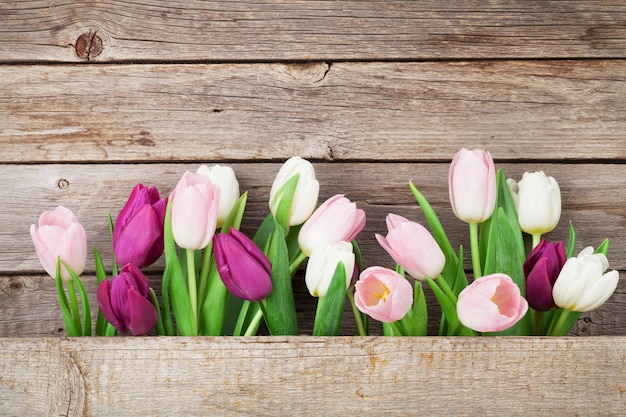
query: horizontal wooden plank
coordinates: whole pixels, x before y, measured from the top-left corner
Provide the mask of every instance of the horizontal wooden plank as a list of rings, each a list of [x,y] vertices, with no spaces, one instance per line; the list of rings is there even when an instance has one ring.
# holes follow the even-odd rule
[[[36,416],[55,415],[81,416],[142,415],[191,415],[274,416],[277,412],[303,416],[334,416],[357,415],[396,416],[497,415],[516,416],[539,415],[625,415],[623,366],[626,360],[626,337],[564,338],[316,338],[312,337],[260,338],[174,338],[60,339],[56,338],[0,339],[0,402],[11,414]]]
[[[66,330],[61,313],[53,279],[48,276],[13,275],[15,276],[0,276],[0,337],[35,337],[66,336]],[[621,272],[619,285],[616,291],[603,306],[580,316],[570,332],[572,336],[626,335],[626,273]],[[309,294],[305,284],[303,274],[299,273],[293,282],[297,316],[300,334],[312,335],[317,299]],[[428,308],[428,335],[438,335],[441,311],[430,289],[426,287],[425,292]],[[97,308],[96,287],[96,280],[94,276],[84,275],[82,279],[85,285],[92,309],[92,322],[95,326]],[[358,334],[353,313],[347,302],[339,335],[352,336]],[[161,290],[161,275],[151,274],[148,279],[160,298]],[[383,335],[382,325],[374,320],[370,320],[370,335]],[[268,335],[267,329],[263,325],[259,331],[259,335]]]
[[[185,170],[195,171],[200,164],[47,164],[43,165],[0,165],[0,178],[7,178],[0,208],[0,273],[42,272],[29,235],[29,226],[36,222],[41,213],[62,204],[74,212],[86,229],[89,245],[96,245],[107,260],[111,255],[106,216],[109,211],[115,218],[135,184],[156,185],[165,196],[174,188]],[[449,163],[325,163],[314,163],[320,186],[320,203],[333,195],[343,193],[366,212],[367,224],[358,238],[366,265],[392,266],[391,260],[374,238],[375,233],[386,233],[385,218],[390,212],[424,223],[424,218],[409,189],[408,182],[413,181],[435,208],[453,245],[469,247],[468,226],[454,217],[449,203],[447,179]],[[607,237],[613,242],[609,256],[612,269],[626,269],[626,215],[626,164],[584,164],[508,163],[496,165],[510,177],[520,179],[523,172],[542,170],[556,178],[561,187],[563,211],[560,223],[547,237],[554,240],[568,240],[568,220],[572,221],[577,231],[578,250],[590,245],[596,247]],[[249,191],[247,210],[241,228],[251,235],[269,211],[268,202],[271,185],[281,163],[232,163],[239,180],[241,191]],[[91,258],[87,269],[94,270]]]
[[[447,160],[461,147],[490,149],[498,159],[626,160],[626,60],[604,61],[506,61],[490,62],[279,64],[52,66],[0,66],[3,93],[0,97],[0,162],[278,160],[297,154],[307,158],[333,160]]]
[[[0,61],[94,61],[215,60],[222,61],[245,60],[323,60],[517,58],[552,58],[625,57],[626,50],[626,5],[621,1],[543,1],[533,2],[506,0],[483,2],[477,0],[460,3],[452,0],[402,1],[241,1],[237,2],[189,1],[116,2],[110,1],[56,2],[35,0],[3,3],[0,8]]]

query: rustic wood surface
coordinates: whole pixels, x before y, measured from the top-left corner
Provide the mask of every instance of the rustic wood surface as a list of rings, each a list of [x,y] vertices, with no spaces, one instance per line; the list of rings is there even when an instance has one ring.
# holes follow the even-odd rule
[[[626,413],[626,386],[622,373],[614,370],[626,362],[626,337],[570,338],[369,338],[259,337],[253,338],[126,338],[100,340],[52,338],[0,339],[0,402],[4,414],[37,416],[185,415],[271,416],[280,415],[316,416],[374,415],[391,416],[467,416],[480,415],[509,416],[596,415],[617,416]],[[585,360],[581,360],[580,352],[585,352]]]
[[[626,3],[622,1],[326,1],[245,1],[57,2],[38,0],[0,3],[0,177],[5,188],[0,203],[0,415],[385,415],[625,415],[626,299]],[[377,244],[373,233],[385,233],[385,217],[390,211],[422,222],[423,216],[408,189],[409,179],[432,201],[453,244],[467,246],[467,227],[454,217],[447,198],[447,170],[452,156],[460,147],[488,149],[509,177],[519,178],[524,171],[542,170],[558,179],[564,200],[561,224],[547,237],[566,240],[571,219],[578,233],[578,250],[611,238],[610,264],[621,273],[617,291],[602,308],[582,315],[570,333],[577,338],[312,338],[131,338],[67,340],[52,281],[40,267],[27,230],[42,212],[62,203],[75,212],[87,230],[88,241],[110,259],[106,214],[117,214],[135,183],[156,184],[164,195],[169,193],[185,170],[196,170],[199,164],[231,164],[250,198],[242,229],[251,234],[267,212],[267,199],[273,178],[284,159],[297,154],[314,162],[321,184],[321,200],[343,192],[367,212],[368,224],[359,238],[366,265],[391,266],[391,260]],[[298,275],[295,288],[302,334],[310,334],[315,305]],[[96,290],[91,259],[84,278],[93,303]],[[158,291],[163,261],[146,271]],[[431,334],[436,333],[437,310],[430,294]],[[341,334],[355,334],[348,313]]]
[[[585,58],[624,57],[626,53],[626,4],[622,1],[504,1],[484,2],[477,0],[458,2],[450,0],[398,1],[249,1],[231,2],[209,1],[165,1],[135,2],[91,1],[57,3],[38,0],[0,3],[0,16],[3,26],[0,30],[0,60],[76,62],[82,61],[227,60],[325,60],[515,58]]]
[[[0,140],[0,162],[78,161],[277,160],[297,154],[310,159],[338,160],[409,161],[430,160],[449,161],[460,147],[489,149],[499,159],[597,160],[626,160],[625,114],[626,92],[626,60],[586,61],[503,61],[403,63],[351,63],[176,65],[0,66],[3,93],[0,97],[0,120],[4,120]]]

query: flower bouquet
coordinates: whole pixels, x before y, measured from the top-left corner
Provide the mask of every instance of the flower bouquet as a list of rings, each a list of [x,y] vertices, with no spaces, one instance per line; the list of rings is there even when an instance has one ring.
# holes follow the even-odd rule
[[[267,215],[252,237],[241,232],[248,192],[241,193],[234,170],[226,165],[202,166],[194,173],[186,171],[167,198],[162,198],[156,188],[137,184],[115,219],[108,217],[113,253],[108,271],[97,248],[93,248],[98,283],[96,335],[109,337],[117,334],[146,335],[256,335],[263,324],[270,335],[300,335],[292,287],[301,269],[310,295],[317,298],[313,336],[338,335],[346,302],[350,304],[356,320],[355,334],[368,336],[371,319],[382,322],[385,336],[425,336],[429,309],[424,291],[432,291],[441,311],[439,335],[566,335],[581,313],[600,307],[617,287],[618,271],[608,271],[608,239],[594,249],[588,246],[575,256],[576,234],[571,223],[568,243],[547,241],[543,236],[555,228],[561,216],[560,192],[557,181],[541,172],[526,173],[518,183],[496,170],[491,155],[487,151],[462,149],[453,157],[449,174],[450,203],[456,216],[469,225],[471,268],[466,268],[464,247],[453,248],[426,197],[410,182],[409,188],[424,213],[427,226],[392,213],[387,216],[387,235],[376,234],[376,239],[397,265],[394,269],[364,265],[356,239],[366,223],[365,212],[340,193],[318,205],[319,186],[312,163],[293,156],[281,167],[271,187]],[[86,265],[87,247],[85,231],[71,210],[61,206],[41,214],[38,226],[31,225],[31,236],[43,267],[54,278],[68,336],[92,335],[90,303],[80,277]],[[165,260],[159,297],[151,287],[142,270],[163,256]]]

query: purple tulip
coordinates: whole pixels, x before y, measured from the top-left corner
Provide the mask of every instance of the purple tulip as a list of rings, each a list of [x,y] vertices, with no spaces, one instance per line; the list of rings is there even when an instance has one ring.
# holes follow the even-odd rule
[[[155,262],[161,255],[164,247],[163,232],[167,198],[161,199],[156,187],[147,188],[142,184],[137,184],[132,191],[128,200],[120,212],[116,220],[113,233],[113,245],[116,261],[120,266],[130,263],[140,268],[148,266]]]
[[[97,296],[101,312],[107,321],[122,333],[130,333],[134,336],[147,334],[153,330],[157,321],[157,312],[151,301],[148,281],[144,274],[133,264],[126,264],[117,276],[113,277],[111,281],[104,279],[98,288]]]
[[[262,300],[272,291],[271,272],[271,263],[262,251],[255,245],[253,241],[239,231],[231,227],[228,234],[224,233],[216,234],[213,239],[214,251],[218,272],[226,288],[235,296],[241,299],[252,301]]]
[[[563,242],[553,243],[542,239],[540,243],[535,247],[528,257],[523,266],[524,272],[526,279],[526,297],[530,306],[537,311],[547,311],[551,309],[555,306],[552,293],[553,286],[562,268],[566,261],[566,254],[563,246]]]

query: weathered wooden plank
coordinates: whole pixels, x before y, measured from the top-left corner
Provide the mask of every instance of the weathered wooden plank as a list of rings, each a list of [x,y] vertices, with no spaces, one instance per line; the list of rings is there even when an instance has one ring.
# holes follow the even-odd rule
[[[238,2],[198,1],[115,2],[111,1],[56,2],[38,1],[4,2],[0,8],[0,61],[92,61],[215,60],[222,61],[245,60],[322,60],[514,58],[553,58],[624,57],[626,53],[626,5],[620,1],[545,1],[533,2],[505,0],[491,2],[471,1],[460,3],[451,0],[405,1],[242,1]]]
[[[66,415],[70,416],[151,415],[192,415],[273,416],[278,414],[309,416],[381,415],[385,416],[504,415],[509,416],[546,415],[623,415],[626,411],[623,365],[626,361],[626,337],[570,338],[315,338],[311,337],[273,338],[165,338],[77,339],[40,338],[30,339],[0,339],[0,400],[11,415]]]
[[[0,213],[0,270],[4,273],[42,272],[29,235],[29,227],[36,222],[41,213],[62,204],[73,210],[86,229],[89,245],[97,245],[105,259],[110,259],[107,213],[116,216],[136,183],[156,185],[165,196],[174,188],[185,170],[195,171],[200,164],[44,164],[40,165],[0,165],[0,178],[6,178]],[[344,193],[367,213],[367,225],[358,238],[366,265],[392,266],[391,260],[374,238],[375,233],[386,234],[385,217],[390,212],[424,223],[424,218],[409,189],[408,182],[413,181],[429,200],[441,218],[442,223],[453,245],[469,247],[468,226],[454,217],[449,203],[447,179],[449,163],[325,163],[314,163],[320,184],[320,203],[335,194]],[[609,256],[612,268],[626,269],[626,213],[626,164],[580,164],[498,163],[508,176],[519,179],[524,171],[542,170],[556,178],[561,187],[563,211],[560,223],[547,237],[554,240],[568,240],[568,220],[572,221],[577,231],[578,250],[590,245],[596,247],[607,237],[613,242]],[[251,235],[269,211],[268,204],[270,187],[281,163],[230,163],[239,179],[241,191],[249,191],[247,210],[243,221],[242,230]],[[87,269],[94,270],[91,257]]]
[[[39,337],[62,336],[66,334],[53,279],[48,276],[37,276],[17,275],[15,276],[0,276],[0,337]],[[583,314],[571,330],[570,335],[587,336],[616,335],[626,335],[626,273],[621,272],[619,285],[616,291],[606,303],[598,309]],[[300,333],[304,335],[312,335],[317,299],[308,294],[303,275],[299,274],[293,281],[297,315]],[[437,335],[439,328],[440,309],[430,289],[426,287],[425,291],[428,308],[428,335]],[[84,275],[82,279],[87,290],[92,310],[92,322],[95,326],[97,306],[95,276]],[[348,303],[346,303],[340,335],[352,336],[357,334],[353,313]],[[160,275],[149,275],[151,285],[160,297],[161,284]],[[370,335],[383,335],[381,324],[372,319],[370,327]],[[265,336],[268,332],[263,325],[258,333]]]
[[[47,66],[0,66],[2,89],[0,97],[0,162],[277,160],[297,154],[310,159],[344,160],[448,160],[461,146],[488,148],[499,159],[626,160],[626,60],[594,61],[485,61],[479,62],[284,64]]]

